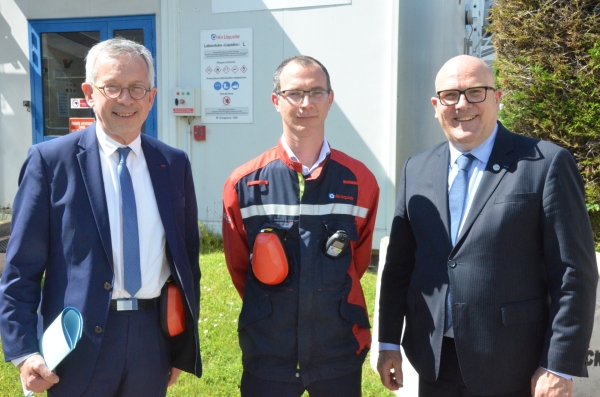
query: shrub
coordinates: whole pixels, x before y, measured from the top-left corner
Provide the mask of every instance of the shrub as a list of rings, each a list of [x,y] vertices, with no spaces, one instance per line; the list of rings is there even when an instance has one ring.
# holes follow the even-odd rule
[[[11,219],[12,215],[12,209],[9,203],[6,205],[1,205],[0,208],[0,221],[7,220]]]
[[[199,221],[198,223],[200,235],[200,250],[201,254],[208,254],[216,252],[223,252],[223,243],[222,236],[216,232],[206,227],[203,223]]]
[[[498,84],[504,92],[503,105],[499,118],[508,128],[517,133],[551,141],[569,150],[575,158],[586,185],[586,202],[592,224],[597,251],[600,247],[600,140],[598,134],[600,130],[600,0],[496,0],[491,12],[490,32],[494,34],[492,39],[496,52],[495,66]]]

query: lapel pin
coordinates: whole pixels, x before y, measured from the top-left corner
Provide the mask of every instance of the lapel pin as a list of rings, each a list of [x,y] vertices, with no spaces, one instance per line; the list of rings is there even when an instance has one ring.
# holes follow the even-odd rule
[[[500,170],[500,166],[498,164],[494,164],[492,168],[493,168],[494,171],[498,171]]]
[[[162,167],[160,168],[166,168],[166,165],[164,164],[159,165]]]

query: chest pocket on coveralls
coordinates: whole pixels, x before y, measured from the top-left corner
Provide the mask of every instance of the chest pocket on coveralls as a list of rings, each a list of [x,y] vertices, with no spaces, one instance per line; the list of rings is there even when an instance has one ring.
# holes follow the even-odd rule
[[[352,251],[351,242],[358,242],[358,237],[356,224],[352,221],[328,220],[324,222],[323,238],[321,240],[321,249],[323,280],[323,284],[339,284],[344,282],[348,274],[348,270],[352,261]],[[326,243],[329,238],[338,231],[344,231],[350,240],[351,243],[336,257],[332,257],[326,254]]]

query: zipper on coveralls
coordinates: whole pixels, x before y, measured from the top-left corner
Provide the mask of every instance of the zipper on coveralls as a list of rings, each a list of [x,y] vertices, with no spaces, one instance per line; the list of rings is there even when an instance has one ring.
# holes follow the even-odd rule
[[[305,180],[304,176],[301,172],[297,172],[299,184],[299,198],[301,202],[302,200],[302,199],[305,187]]]
[[[297,172],[299,184],[299,198],[301,203],[305,187],[305,180],[304,176],[301,172]],[[297,362],[296,371],[296,377],[299,377],[300,366],[299,362]]]

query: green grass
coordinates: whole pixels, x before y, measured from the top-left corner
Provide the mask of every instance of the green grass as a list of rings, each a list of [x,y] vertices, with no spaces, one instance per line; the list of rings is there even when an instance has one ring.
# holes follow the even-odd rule
[[[167,397],[188,397],[193,396],[222,397],[239,396],[239,386],[242,372],[241,361],[241,352],[238,345],[237,332],[237,321],[241,306],[241,301],[229,278],[222,251],[201,256],[202,279],[201,284],[201,316],[199,328],[204,374],[200,380],[186,373],[181,375],[177,383],[169,389]],[[22,395],[17,369],[12,364],[0,363],[0,396],[17,396]],[[381,385],[378,375],[373,372],[369,364],[369,355],[363,368],[363,397],[394,396]],[[372,322],[375,295],[376,273],[368,271],[362,280]]]

